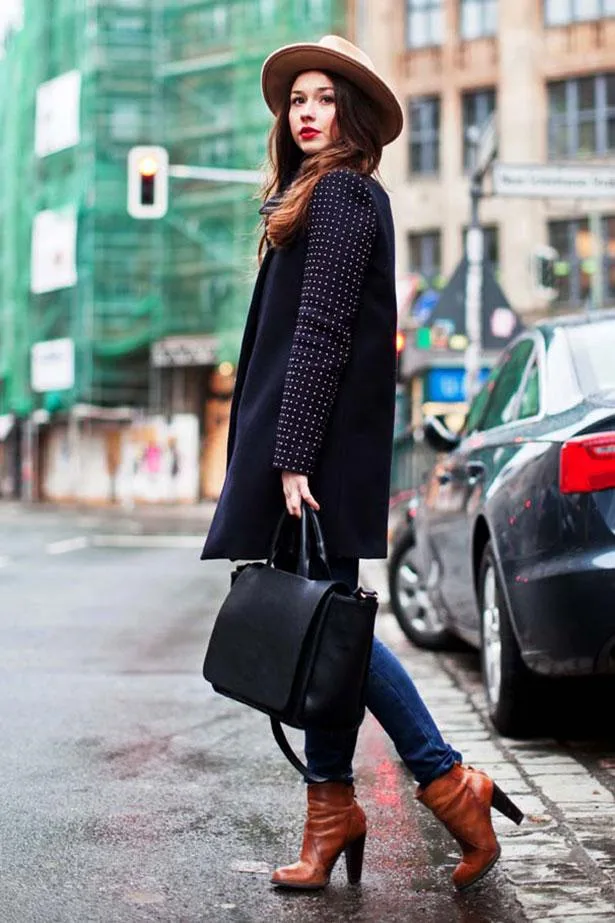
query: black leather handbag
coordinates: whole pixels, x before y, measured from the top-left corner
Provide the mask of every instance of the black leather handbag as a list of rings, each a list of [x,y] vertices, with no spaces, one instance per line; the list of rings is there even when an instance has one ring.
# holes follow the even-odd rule
[[[217,692],[269,714],[276,741],[290,761],[308,781],[319,781],[295,755],[281,727],[280,722],[296,728],[344,731],[358,727],[364,715],[364,696],[378,602],[376,593],[348,587],[343,583],[332,580],[319,521],[315,512],[304,503],[301,521],[295,520],[299,532],[298,551],[293,555],[294,571],[275,565],[280,559],[280,538],[290,519],[285,512],[278,523],[267,562],[244,565],[233,572],[231,589],[217,616],[204,660],[203,674]]]

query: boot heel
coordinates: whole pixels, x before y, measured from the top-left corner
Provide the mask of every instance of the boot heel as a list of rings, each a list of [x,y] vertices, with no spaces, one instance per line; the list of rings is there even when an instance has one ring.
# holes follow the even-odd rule
[[[353,885],[359,884],[361,879],[366,835],[364,833],[346,847],[344,852],[345,854],[346,867],[348,882]]]
[[[493,786],[492,803],[492,807],[518,825],[520,824],[524,817],[523,813],[499,787],[494,782]]]

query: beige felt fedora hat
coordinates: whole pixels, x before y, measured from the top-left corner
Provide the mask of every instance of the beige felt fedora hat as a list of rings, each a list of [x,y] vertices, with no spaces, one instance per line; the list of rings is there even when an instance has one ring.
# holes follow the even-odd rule
[[[326,35],[317,43],[302,43],[285,46],[272,53],[264,62],[261,78],[263,95],[270,110],[277,115],[295,77],[300,73],[310,70],[320,70],[343,76],[361,89],[380,110],[382,144],[386,145],[399,136],[403,126],[403,115],[401,107],[393,92],[376,72],[372,61],[361,49],[345,39],[335,35]]]

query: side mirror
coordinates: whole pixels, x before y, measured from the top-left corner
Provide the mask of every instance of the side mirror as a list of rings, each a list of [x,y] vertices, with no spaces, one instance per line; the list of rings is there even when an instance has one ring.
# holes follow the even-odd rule
[[[460,436],[448,429],[445,424],[435,417],[427,417],[423,424],[423,431],[426,442],[437,452],[450,452],[457,448],[460,442]]]

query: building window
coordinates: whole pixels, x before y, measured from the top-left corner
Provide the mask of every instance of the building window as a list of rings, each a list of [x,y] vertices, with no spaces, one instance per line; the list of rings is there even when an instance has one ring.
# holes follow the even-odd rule
[[[545,24],[552,26],[568,24],[577,21],[594,20],[615,15],[615,0],[545,0]]]
[[[500,266],[499,261],[499,235],[497,226],[483,226],[483,250],[486,263],[490,268],[497,280],[499,277]],[[463,251],[465,255],[467,228],[464,228],[462,238]]]
[[[472,39],[495,35],[497,31],[497,0],[461,0],[460,19],[461,36],[465,39]]]
[[[549,84],[549,159],[602,155],[615,151],[615,73],[562,81]]]
[[[438,97],[418,97],[410,101],[410,134],[411,156],[411,171],[417,173],[437,173],[439,169],[439,139],[440,117],[440,102]]]
[[[558,292],[556,303],[577,307],[585,304],[590,297],[592,275],[597,270],[593,242],[587,218],[549,222],[548,226],[549,234],[549,243],[558,251],[559,259],[556,265],[556,276]],[[613,304],[615,300],[615,216],[601,216],[603,300],[605,304]]]
[[[441,264],[441,239],[439,231],[430,231],[428,232],[408,235],[409,255],[409,268],[411,272],[421,276],[423,288],[431,287],[436,288],[440,286]]]
[[[406,42],[408,47],[413,48],[423,47],[441,44],[443,32],[442,0],[407,0],[406,13]]]
[[[472,166],[472,153],[473,147],[468,138],[468,129],[474,126],[481,129],[495,108],[495,90],[489,89],[464,94],[462,99],[463,115],[463,162],[465,170],[470,170]]]

